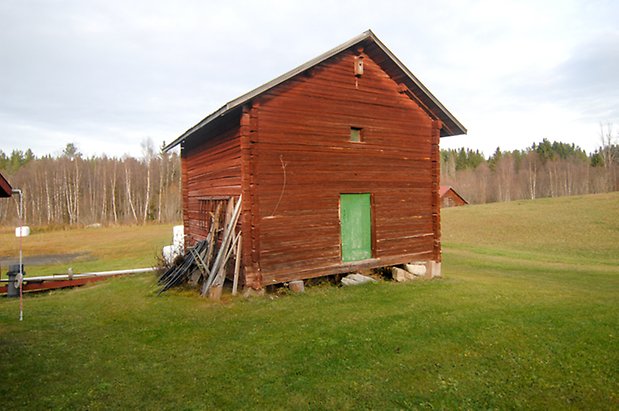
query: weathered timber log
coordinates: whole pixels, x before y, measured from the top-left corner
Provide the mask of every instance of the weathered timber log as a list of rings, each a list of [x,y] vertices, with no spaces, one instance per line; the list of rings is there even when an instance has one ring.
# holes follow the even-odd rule
[[[234,231],[240,214],[242,199],[239,195],[239,200],[235,205],[232,217],[224,232],[223,240],[212,267],[211,268],[211,272],[207,280],[203,284],[201,292],[202,297],[206,295],[214,280],[219,275],[219,271],[222,265],[222,261],[226,256],[231,239],[232,240]]]
[[[239,233],[239,237],[238,239],[235,260],[235,266],[234,273],[232,290],[232,294],[233,296],[237,295],[238,285],[238,281],[240,269],[241,256],[242,246],[242,237]]]

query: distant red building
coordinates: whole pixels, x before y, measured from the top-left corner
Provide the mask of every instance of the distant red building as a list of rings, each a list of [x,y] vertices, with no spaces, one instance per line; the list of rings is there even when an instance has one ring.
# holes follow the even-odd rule
[[[0,197],[10,197],[12,194],[12,188],[11,186],[1,173],[0,176]]]
[[[441,203],[441,207],[447,207],[462,206],[468,204],[468,202],[450,186],[440,186],[439,193]]]

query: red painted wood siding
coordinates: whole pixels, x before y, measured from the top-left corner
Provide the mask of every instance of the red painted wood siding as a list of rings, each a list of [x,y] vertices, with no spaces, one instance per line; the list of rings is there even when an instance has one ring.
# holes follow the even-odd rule
[[[241,192],[241,157],[239,123],[241,117],[236,113],[232,113],[225,118],[218,121],[210,127],[188,141],[182,149],[183,197],[183,215],[187,244],[191,245],[196,241],[204,238],[206,234],[200,227],[200,199],[212,196],[238,196]]]
[[[308,75],[301,75],[262,95],[259,107],[255,105],[250,115],[254,130],[250,132],[252,165],[250,177],[258,212],[253,223],[258,229],[251,248],[259,263],[262,285],[332,273],[342,269],[340,244],[339,199],[341,193],[371,193],[373,202],[374,238],[373,257],[381,259],[373,265],[391,264],[418,259],[440,259],[438,181],[438,132],[432,119],[415,103],[398,89],[398,85],[367,55],[364,60],[364,72],[356,87],[353,71],[353,52],[345,52],[313,68]],[[351,127],[363,127],[363,143],[354,143],[349,141]]]
[[[442,195],[441,200],[441,206],[444,207],[462,206],[468,204],[463,199],[450,188],[450,189],[445,192],[446,193]]]

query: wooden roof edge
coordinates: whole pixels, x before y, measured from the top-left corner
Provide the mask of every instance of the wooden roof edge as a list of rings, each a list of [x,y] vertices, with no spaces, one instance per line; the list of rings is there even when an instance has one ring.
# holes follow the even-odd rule
[[[450,185],[441,185],[439,188],[439,193],[441,197],[445,195],[447,192],[451,191],[467,204],[469,204],[468,200],[467,200],[457,191],[456,191],[454,187]]]
[[[361,41],[367,38],[372,32],[369,30],[360,35],[342,44],[295,68],[256,88],[230,101],[220,108],[189,129],[171,143],[164,147],[165,152],[170,150],[192,134],[218,117],[222,116],[234,108],[249,101],[253,98],[274,87],[331,57]]]
[[[468,200],[461,195],[460,193],[455,190],[453,190],[456,195],[466,204],[470,204]]]
[[[443,121],[444,127],[447,126],[447,134],[441,133],[441,136],[449,136],[463,134],[467,134],[467,130],[453,115],[423,84],[376,36],[369,30],[374,41],[379,47],[398,67],[414,85],[417,88],[425,95],[436,109],[440,112],[434,114]]]
[[[405,75],[432,103],[440,112],[436,116],[441,118],[448,128],[448,135],[466,134],[467,130],[405,66],[401,62],[376,36],[370,29],[361,34],[318,56],[295,68],[256,88],[230,101],[214,112],[186,131],[172,142],[164,147],[164,151],[169,151],[187,138],[192,134],[217,118],[225,115],[233,109],[246,103],[263,93],[280,84],[311,68],[361,42],[367,40],[371,40],[388,56]],[[451,130],[455,126],[456,130]]]
[[[5,177],[0,173],[0,197],[10,197],[12,194],[12,187]]]

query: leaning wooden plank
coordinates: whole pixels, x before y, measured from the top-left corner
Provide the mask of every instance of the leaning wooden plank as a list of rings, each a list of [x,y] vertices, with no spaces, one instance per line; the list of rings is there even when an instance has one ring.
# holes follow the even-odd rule
[[[209,233],[206,239],[201,243],[201,247],[199,249],[193,250],[192,254],[195,260],[198,270],[193,270],[189,278],[188,282],[193,285],[197,284],[200,278],[204,276],[206,278],[210,273],[209,269],[207,265],[203,259],[201,255],[206,249],[205,245],[209,241],[209,237],[213,234]],[[189,250],[192,251],[192,249]]]
[[[238,282],[239,273],[240,269],[241,256],[242,244],[242,237],[240,233],[239,236],[237,245],[235,265],[234,276],[233,280],[232,293],[233,296],[237,294]]]
[[[204,262],[200,256],[195,249],[190,249],[190,252],[192,255],[199,270],[205,275],[208,269],[205,265]]]
[[[209,266],[208,262],[205,260],[207,256],[209,247],[212,247],[211,242],[214,235],[214,222],[212,221],[210,225],[210,229],[205,239],[201,241],[201,247],[197,250],[195,257],[196,262],[200,266],[200,270],[193,270],[191,275],[188,280],[189,284],[194,285],[198,284],[199,280],[202,278],[207,278],[210,273]],[[213,219],[216,217],[211,213]]]
[[[216,273],[217,274],[221,264],[221,261],[225,255],[227,247],[232,237],[232,234],[237,223],[240,214],[241,196],[239,196],[239,200],[236,205],[234,209],[233,216],[231,220],[226,228],[224,232],[224,237],[222,243],[212,267],[211,268],[211,272],[207,280],[203,284],[201,294],[203,296],[205,296],[207,292],[215,278]]]
[[[220,201],[217,206],[214,214],[210,232],[211,236],[209,240],[209,244],[208,249],[206,254],[205,263],[207,267],[210,267],[211,261],[218,235],[220,223],[220,217],[222,205]]]
[[[212,286],[224,284],[223,283],[226,277],[226,266],[232,254],[235,252],[238,241],[241,235],[241,233],[236,234],[231,242],[227,247],[224,258],[220,265],[220,269],[216,276],[213,282]]]
[[[219,249],[217,255],[216,259],[210,271],[215,271],[215,277],[217,273],[217,269],[223,265],[222,256],[225,258],[229,250],[231,242],[236,243],[237,238],[236,229],[237,224],[240,213],[240,206],[237,204],[233,210],[233,214],[230,220],[228,221],[224,230],[223,238]]]
[[[225,226],[228,226],[229,223],[232,218],[234,210],[235,203],[234,202],[234,197],[231,197],[228,201],[225,212]]]
[[[209,299],[219,300],[220,299],[227,272],[226,266],[229,259],[232,254],[236,248],[236,246],[240,237],[241,233],[238,233],[234,238],[231,244],[227,247],[227,251],[223,260],[220,266],[219,272],[217,274],[208,292]]]
[[[218,300],[221,294],[221,290],[226,277],[227,271],[226,267],[229,259],[232,253],[236,246],[240,233],[235,235],[233,240],[219,250],[223,252],[224,257],[219,261],[218,270],[213,272],[214,278],[210,285],[209,292],[209,298]]]

